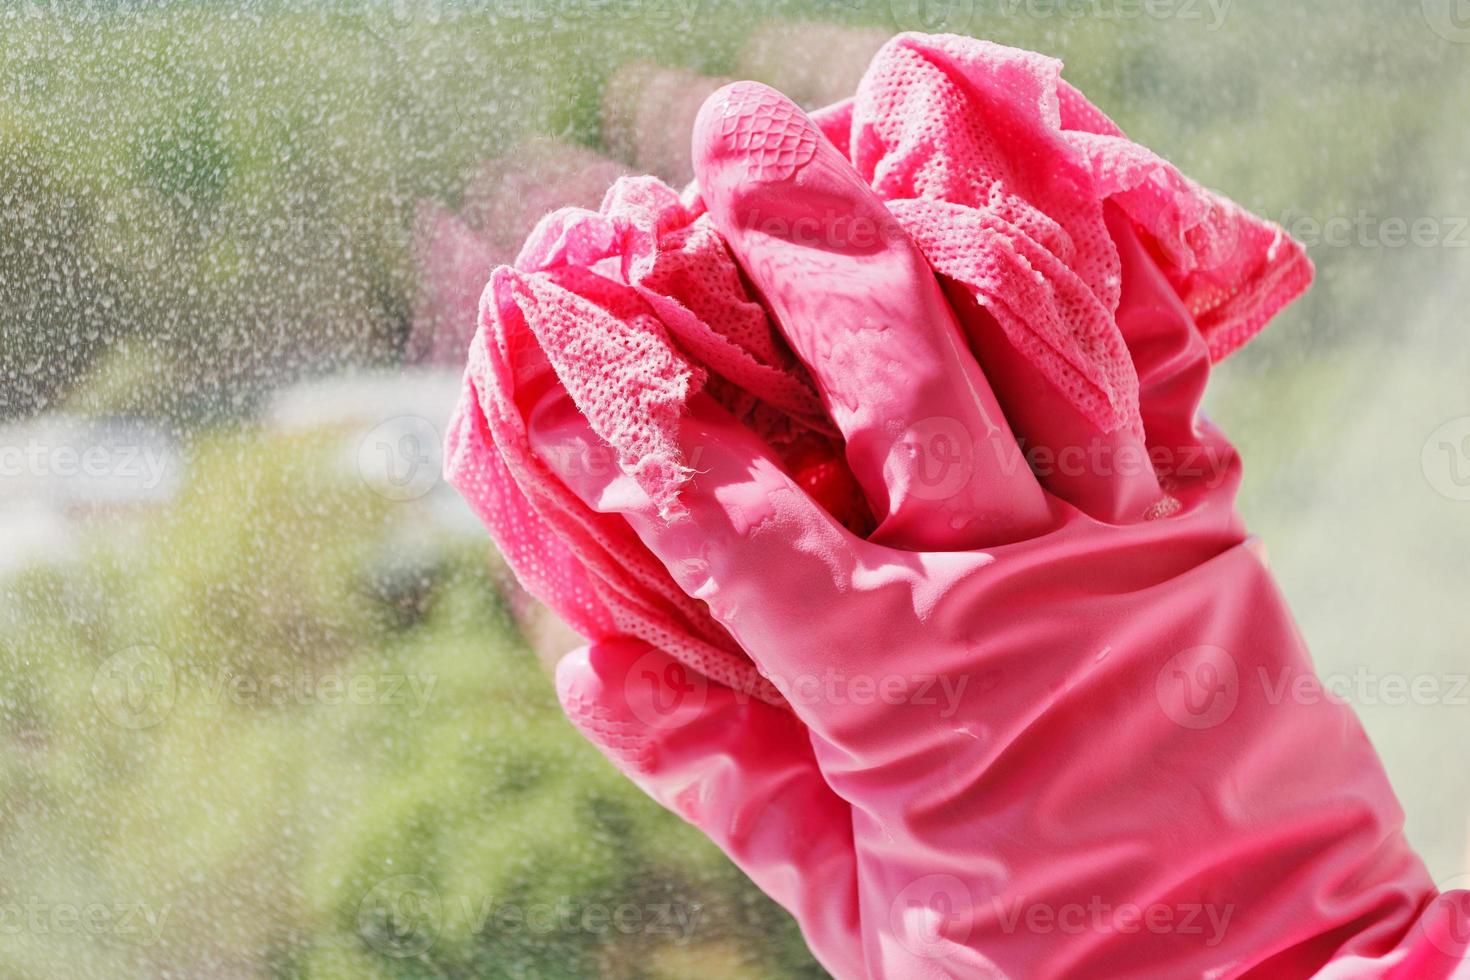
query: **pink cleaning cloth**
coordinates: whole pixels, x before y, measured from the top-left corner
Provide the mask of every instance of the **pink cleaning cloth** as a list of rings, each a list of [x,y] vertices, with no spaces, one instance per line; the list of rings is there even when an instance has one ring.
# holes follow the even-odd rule
[[[603,443],[585,446],[571,468],[618,468],[631,474],[668,517],[678,515],[678,489],[698,459],[683,460],[674,439],[687,399],[706,389],[814,481],[840,487],[837,441],[811,383],[743,283],[740,272],[706,216],[654,177],[622,179],[611,188],[599,212],[567,209],[548,216],[532,235],[514,267],[496,268],[482,302],[481,325],[471,345],[463,399],[449,430],[446,473],[479,513],[524,587],[589,639],[619,636],[642,638],[712,679],[774,703],[780,698],[698,600],[686,596],[619,517],[596,513],[577,499],[528,446],[526,409],[548,385],[563,385]],[[842,499],[826,494],[830,506],[842,507]]]
[[[588,508],[530,449],[527,414],[547,385],[562,385],[598,440],[574,466],[613,467],[632,477],[667,519],[679,519],[679,492],[700,461],[681,451],[676,437],[690,397],[705,390],[766,441],[804,488],[860,535],[873,527],[812,381],[786,345],[704,211],[697,187],[682,196],[652,177],[619,179],[596,212],[569,208],[547,216],[531,236],[514,266],[496,268],[481,300],[479,328],[471,344],[462,398],[446,441],[446,476],[476,509],[523,585],[590,641],[640,638],[711,679],[775,704],[782,699],[700,601],[687,596],[620,517]],[[885,202],[937,273],[975,298],[999,323],[1011,345],[1103,432],[1141,431],[1137,375],[1115,319],[1121,292],[1121,260],[1105,221],[1105,205],[1123,211],[1193,317],[1216,360],[1235,350],[1308,286],[1313,270],[1302,249],[1280,229],[1189,180],[1152,152],[1128,140],[1106,116],[1061,79],[1058,60],[963,37],[906,34],[894,38],[876,56],[853,99],[813,115],[821,130]],[[810,129],[777,126],[741,139],[762,139],[762,178],[799,166],[815,152]]]

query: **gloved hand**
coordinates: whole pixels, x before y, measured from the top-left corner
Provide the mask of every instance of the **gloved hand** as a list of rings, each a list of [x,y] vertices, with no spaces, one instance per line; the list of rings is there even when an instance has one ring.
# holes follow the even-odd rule
[[[1239,464],[1228,442],[1196,414],[1209,360],[1202,335],[1134,234],[1115,216],[1125,289],[1117,319],[1139,366],[1143,428],[1088,433],[1075,407],[1005,351],[979,306],[962,304],[962,329],[923,260],[837,152],[805,136],[803,116],[768,89],[727,88],[704,110],[699,179],[710,212],[820,386],[881,526],[870,541],[852,537],[798,488],[759,442],[707,400],[695,399],[679,439],[700,470],[681,495],[687,516],[667,522],[630,478],[561,474],[589,506],[623,515],[689,594],[703,600],[786,696],[810,734],[811,756],[786,717],[722,689],[645,688],[678,668],[637,646],[599,649],[569,660],[557,680],[567,711],[659,798],[707,830],[804,924],[818,954],[841,976],[1366,976],[1385,970],[1435,890],[1401,834],[1401,812],[1352,711],[1330,698],[1272,694],[1317,684],[1306,650],[1232,508]],[[584,420],[562,393],[551,391],[532,415],[532,442],[544,460],[576,459],[594,445]],[[871,224],[883,248],[804,247],[789,230],[821,214],[812,206]],[[1020,459],[1017,436],[1055,458],[1079,448],[1087,462],[1038,479]],[[783,154],[772,174],[753,134],[778,131]],[[949,437],[953,457],[925,458],[934,432]],[[963,349],[965,327],[986,360],[986,374]],[[1001,410],[987,376],[1015,395]]]
[[[604,442],[563,387],[545,385],[526,417],[530,449],[594,513],[617,516],[737,640],[796,714],[702,679],[638,641],[604,643],[565,660],[557,686],[570,716],[650,793],[706,830],[759,885],[794,912],[819,958],[838,976],[1308,976],[1450,975],[1464,946],[1447,899],[1439,901],[1400,832],[1401,815],[1371,750],[1347,707],[1313,693],[1314,674],[1284,608],[1232,510],[1239,463],[1225,439],[1195,415],[1210,356],[1200,321],[1119,206],[1108,204],[1105,221],[1121,262],[1115,322],[1136,370],[1137,391],[1106,354],[1081,362],[1092,390],[1030,356],[978,298],[985,275],[936,282],[927,261],[853,167],[791,105],[767,90],[739,85],[705,107],[695,157],[709,213],[814,377],[880,527],[867,541],[852,535],[798,486],[765,444],[706,395],[694,396],[672,435],[694,471],[680,479],[677,511],[649,490],[647,474],[588,464]],[[1107,340],[1083,335],[1083,356]]]

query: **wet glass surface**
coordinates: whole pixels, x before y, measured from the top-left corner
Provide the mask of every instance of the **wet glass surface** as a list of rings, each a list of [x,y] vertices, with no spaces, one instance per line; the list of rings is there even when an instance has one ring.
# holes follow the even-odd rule
[[[560,717],[545,671],[569,640],[511,584],[474,519],[439,477],[441,443],[482,284],[549,208],[593,204],[622,172],[686,180],[688,121],[721,79],[756,77],[814,108],[850,92],[873,50],[898,29],[946,29],[1049,52],[1067,61],[1067,76],[1139,141],[1305,240],[1320,271],[1316,288],[1220,372],[1209,405],[1248,463],[1242,510],[1262,538],[1331,689],[1356,705],[1406,806],[1410,835],[1442,882],[1469,872],[1470,602],[1470,350],[1465,311],[1470,304],[1470,27],[1451,0],[1387,4],[973,0],[967,3],[518,0],[502,3],[116,3],[0,6],[0,741],[0,973],[14,977],[819,977],[792,923],[694,832],[623,781]]]

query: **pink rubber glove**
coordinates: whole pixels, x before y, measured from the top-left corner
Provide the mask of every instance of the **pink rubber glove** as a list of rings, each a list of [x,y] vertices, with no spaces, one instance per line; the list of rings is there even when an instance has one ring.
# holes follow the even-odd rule
[[[684,457],[700,461],[670,521],[633,476],[566,464],[595,452],[598,441],[563,390],[549,388],[529,416],[533,449],[593,511],[621,515],[689,595],[703,601],[789,702],[797,716],[697,678],[641,643],[605,644],[567,658],[557,676],[567,712],[639,785],[708,832],[756,882],[795,914],[819,958],[838,976],[1451,976],[1464,965],[1464,895],[1440,896],[1401,835],[1402,813],[1351,710],[1327,697],[1279,696],[1317,681],[1279,594],[1250,548],[1232,505],[1240,468],[1230,444],[1196,413],[1210,354],[1193,316],[1116,206],[1107,220],[1123,266],[1116,320],[1138,373],[1138,424],[1106,429],[1003,342],[1003,329],[959,282],[946,283],[957,316],[920,253],[849,164],[787,101],[757,86],[734,86],[711,100],[696,137],[696,167],[709,212],[817,382],[880,526],[869,541],[853,537],[796,485],[762,443],[704,395],[693,398],[677,434]],[[856,216],[878,233],[862,245],[793,234],[827,215]],[[1018,442],[1046,449],[1056,468],[1020,464]],[[1061,465],[1065,449],[1084,449],[1085,466]]]

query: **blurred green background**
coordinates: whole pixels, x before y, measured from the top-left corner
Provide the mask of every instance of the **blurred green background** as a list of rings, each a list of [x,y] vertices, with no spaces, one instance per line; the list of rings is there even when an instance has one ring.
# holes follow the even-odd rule
[[[465,216],[481,239],[523,234],[505,199],[550,195],[603,151],[634,169],[678,170],[647,124],[708,76],[756,76],[811,104],[845,90],[878,40],[900,29],[946,29],[1045,51],[1136,139],[1306,239],[1320,272],[1317,288],[1219,373],[1211,406],[1247,459],[1244,512],[1263,538],[1325,674],[1430,680],[1439,694],[1406,702],[1371,684],[1355,699],[1407,807],[1411,837],[1443,881],[1468,873],[1470,690],[1455,691],[1470,667],[1470,346],[1464,316],[1470,300],[1470,26],[1452,19],[1453,0],[813,2],[522,0],[504,3],[108,3],[0,6],[0,637],[0,973],[7,977],[819,977],[791,923],[695,833],[626,784],[562,721],[533,643],[545,630],[435,471],[435,442],[454,396],[454,364],[424,354],[438,266],[424,251],[425,209]]]

